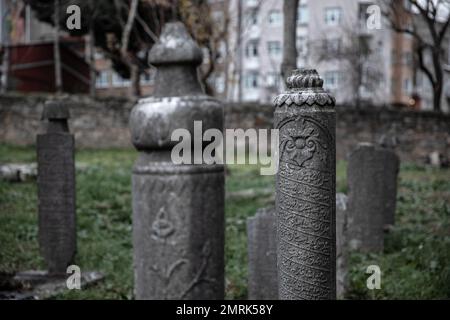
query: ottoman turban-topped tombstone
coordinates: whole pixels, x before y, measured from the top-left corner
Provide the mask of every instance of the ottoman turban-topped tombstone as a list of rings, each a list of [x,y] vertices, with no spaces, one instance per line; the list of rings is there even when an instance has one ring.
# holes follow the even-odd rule
[[[197,76],[197,69],[202,61],[202,52],[190,36],[182,23],[175,22],[164,25],[159,42],[154,45],[149,56],[149,62],[157,68],[154,93],[152,97],[141,99],[133,109],[130,118],[132,141],[139,153],[133,169],[132,182],[133,204],[133,231],[135,295],[137,299],[223,299],[224,295],[224,169],[222,164],[174,164],[171,159],[171,150],[179,142],[170,140],[173,130],[184,128],[194,137],[194,121],[202,121],[203,130],[211,128],[223,131],[223,107],[218,101],[204,94]],[[201,141],[192,141],[192,145],[201,145]]]
[[[336,299],[336,268],[335,177],[335,99],[322,88],[323,81],[315,70],[295,70],[286,80],[288,91],[277,96],[275,102],[274,125],[279,131],[279,167],[276,179],[276,202],[278,243],[277,252],[279,287],[279,298],[288,300],[295,299]]]

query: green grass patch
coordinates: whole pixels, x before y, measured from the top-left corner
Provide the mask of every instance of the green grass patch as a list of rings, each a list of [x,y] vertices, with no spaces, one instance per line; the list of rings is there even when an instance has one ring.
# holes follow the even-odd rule
[[[450,170],[439,170],[409,165],[401,167],[397,209],[397,224],[387,237],[385,252],[378,254],[354,254],[351,258],[350,286],[349,299],[393,299],[418,298],[429,299],[450,297]],[[131,299],[133,295],[132,247],[131,234],[131,169],[137,154],[134,150],[77,150],[76,161],[87,168],[77,171],[77,196],[78,250],[76,262],[83,270],[98,270],[106,275],[105,280],[94,287],[79,291],[68,291],[56,298],[61,299]],[[37,199],[35,182],[9,183],[0,181],[0,273],[44,268],[44,263],[40,256],[37,241]],[[226,199],[226,298],[231,299],[244,299],[247,294],[247,250],[246,219],[254,214],[258,208],[273,205],[273,198],[262,194],[250,199],[232,198]],[[258,165],[233,165],[227,167],[226,192],[236,192],[247,189],[264,190],[274,187],[274,176],[260,176]],[[33,147],[21,147],[0,145],[0,163],[11,162],[35,162],[35,151]],[[365,269],[371,264],[380,265],[382,272],[382,290],[367,290]],[[337,192],[346,192],[346,162],[337,162]]]

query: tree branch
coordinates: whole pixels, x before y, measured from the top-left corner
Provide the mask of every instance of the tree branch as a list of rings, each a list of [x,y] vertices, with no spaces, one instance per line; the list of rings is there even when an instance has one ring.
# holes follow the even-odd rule
[[[126,57],[128,49],[129,40],[132,29],[136,15],[139,0],[132,0],[129,12],[127,21],[124,28],[122,35],[122,41],[121,53],[123,57]]]
[[[420,69],[426,74],[430,81],[433,87],[436,85],[436,81],[431,71],[426,65],[424,61],[424,53],[425,47],[421,46],[418,46],[416,50],[416,56],[417,54]]]

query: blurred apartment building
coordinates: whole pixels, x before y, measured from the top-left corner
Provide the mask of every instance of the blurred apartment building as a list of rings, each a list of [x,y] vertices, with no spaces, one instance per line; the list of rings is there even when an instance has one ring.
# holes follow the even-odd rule
[[[432,109],[432,89],[428,80],[415,64],[413,51],[414,39],[410,35],[393,32],[382,16],[380,28],[368,28],[367,22],[368,18],[367,8],[380,0],[299,0],[297,30],[298,67],[316,68],[324,80],[324,87],[334,93],[339,104],[403,105],[421,109]],[[208,0],[215,25],[225,35],[218,43],[218,52],[213,74],[209,77],[209,83],[216,96],[228,101],[271,102],[274,96],[282,90],[284,85],[280,75],[283,45],[283,0]],[[38,21],[30,7],[22,0],[0,0],[0,32],[1,58],[8,50],[7,69],[4,58],[0,71],[8,70],[8,89],[27,92],[38,91],[54,92],[55,88],[53,52],[54,29],[49,25]],[[88,37],[72,37],[60,31],[60,42],[64,91],[75,93],[89,93],[90,75],[88,58],[92,50]],[[130,80],[123,78],[112,69],[111,62],[100,51],[94,50],[96,76],[95,91],[97,96],[128,96]],[[141,76],[141,95],[152,94],[155,70],[149,68]],[[446,81],[442,103],[443,109],[449,109],[450,81]],[[398,16],[405,23],[414,16]],[[403,1],[398,1],[399,5],[403,5]]]
[[[298,67],[316,68],[324,80],[324,87],[335,94],[338,104],[402,105],[421,109],[432,109],[432,91],[427,79],[415,64],[413,52],[414,40],[412,36],[395,32],[390,28],[387,19],[381,16],[379,27],[368,26],[368,6],[378,3],[378,0],[369,1],[359,0],[300,0],[298,9],[297,32]],[[215,73],[216,93],[224,99],[235,101],[249,101],[270,102],[277,93],[283,90],[283,81],[280,76],[283,42],[283,1],[273,0],[210,0],[211,3],[220,2],[228,2],[228,11],[223,13],[229,17],[228,31],[227,72]],[[448,109],[450,91],[448,86],[444,91],[442,107]],[[398,17],[407,23],[408,17]],[[403,1],[398,1],[399,5],[403,5]],[[410,15],[409,19],[416,18]]]

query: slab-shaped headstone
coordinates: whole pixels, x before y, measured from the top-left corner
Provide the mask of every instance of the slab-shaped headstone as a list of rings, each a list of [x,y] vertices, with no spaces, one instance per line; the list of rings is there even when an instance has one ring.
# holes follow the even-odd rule
[[[248,251],[248,300],[278,300],[277,262],[276,251],[276,217],[274,208],[265,208],[258,210],[255,216],[247,219]]]
[[[73,261],[76,250],[76,224],[75,201],[75,176],[74,153],[74,137],[68,131],[67,119],[69,118],[69,111],[63,104],[55,102],[47,102],[44,108],[43,119],[48,120],[46,133],[37,136],[37,152],[38,174],[37,182],[38,190],[38,200],[39,240],[40,250],[46,262],[49,274],[66,274],[66,269]]]
[[[393,151],[386,148],[379,147],[369,143],[360,143],[354,151],[350,154],[348,166],[348,184],[349,192],[348,207],[349,243],[351,248],[364,251],[382,251],[384,244],[384,229],[385,225],[393,224],[395,219],[395,211],[398,167],[399,167],[399,162],[398,158]]]
[[[336,196],[336,263],[336,282],[337,299],[343,299],[345,295],[347,287],[348,259],[348,245],[346,237],[347,235],[347,203],[348,199],[346,195],[342,193],[337,193]]]

